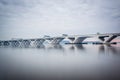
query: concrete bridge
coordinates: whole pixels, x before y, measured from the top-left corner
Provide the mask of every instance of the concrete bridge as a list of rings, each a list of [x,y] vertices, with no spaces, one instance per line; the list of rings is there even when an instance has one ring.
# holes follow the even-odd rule
[[[111,43],[111,41],[119,36],[120,36],[120,33],[109,33],[101,34],[97,33],[99,34],[95,34],[83,35],[71,35],[70,37],[70,35],[66,37],[72,41],[72,43],[82,43],[85,39],[90,38],[96,38],[100,40],[100,43],[107,44],[107,43]]]
[[[1,40],[0,42],[0,46],[5,46],[20,47],[24,47],[22,46],[26,47],[33,46],[37,47],[41,47],[45,41],[49,41],[51,45],[52,44],[59,44],[62,40],[67,39],[71,40],[71,43],[74,44],[82,44],[85,39],[90,38],[96,37],[97,38],[100,40],[100,43],[105,44],[110,44],[112,40],[119,36],[120,36],[120,33],[107,33],[103,34],[96,34],[82,35],[68,35],[64,34],[61,36],[54,37],[46,36],[42,38],[28,39],[17,39],[5,40]]]

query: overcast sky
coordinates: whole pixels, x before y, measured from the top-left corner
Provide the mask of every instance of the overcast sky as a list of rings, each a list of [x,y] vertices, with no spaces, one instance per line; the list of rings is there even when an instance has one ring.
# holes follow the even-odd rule
[[[105,33],[120,32],[120,0],[0,0],[0,39],[22,38],[28,38],[41,37],[44,35],[49,35],[54,36],[64,34],[62,33],[69,34],[91,34],[99,32],[101,33]]]

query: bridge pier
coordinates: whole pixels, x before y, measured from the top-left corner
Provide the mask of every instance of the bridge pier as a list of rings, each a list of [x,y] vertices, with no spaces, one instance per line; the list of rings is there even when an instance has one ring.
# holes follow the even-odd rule
[[[55,37],[57,38],[53,38],[53,41],[52,39],[51,44],[58,44],[65,38],[61,37]]]
[[[33,44],[34,44],[34,46],[39,48],[45,46],[43,44],[45,40],[46,39],[36,39]]]
[[[4,41],[3,44],[5,46],[10,46],[10,42],[8,41]]]
[[[23,47],[29,47],[31,45],[31,41],[29,40],[22,40],[21,45]]]
[[[88,37],[75,37],[74,44],[80,44]]]
[[[2,46],[2,41],[0,41],[0,46]]]
[[[88,37],[84,36],[86,37],[81,37],[77,36],[75,37],[67,37],[70,41],[71,39],[71,44],[82,44],[82,42]]]
[[[110,35],[108,36],[99,36],[98,39],[104,44],[111,44],[111,41],[117,37],[119,36],[115,35]]]
[[[105,41],[105,37],[104,36],[100,37],[102,36],[98,37],[99,40],[103,42]]]
[[[12,40],[14,41],[10,41],[11,45],[11,47],[20,47],[20,42],[17,40]]]
[[[68,37],[68,38],[71,42],[73,45],[75,38],[76,37]]]
[[[0,46],[4,46],[4,41],[0,41]]]
[[[104,42],[109,43],[118,36],[114,35],[110,35],[106,41]]]

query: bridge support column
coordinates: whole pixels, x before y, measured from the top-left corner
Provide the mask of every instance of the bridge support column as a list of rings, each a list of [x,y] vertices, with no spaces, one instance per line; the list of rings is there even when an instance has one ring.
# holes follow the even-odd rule
[[[112,43],[110,42],[118,36],[114,35],[110,35],[108,36],[102,36],[98,37],[102,43],[107,44]]]
[[[8,41],[4,41],[3,44],[3,46],[10,46],[10,42]]]
[[[0,46],[2,46],[2,41],[0,41]]]
[[[4,41],[0,41],[0,46],[4,46]]]
[[[98,37],[99,40],[103,42],[105,41],[105,37]]]
[[[29,47],[31,45],[31,41],[29,40],[22,40],[21,42],[21,46],[24,47]]]
[[[75,37],[75,39],[73,43],[75,44],[79,44],[83,42],[87,37]]]
[[[68,37],[68,38],[71,42],[73,45],[75,38],[76,37]]]
[[[46,39],[36,39],[34,42],[35,47],[43,47],[44,45],[43,44],[45,40]]]
[[[58,44],[65,38],[59,37],[55,38],[54,38],[51,43],[54,44]]]
[[[107,40],[106,39],[105,43],[109,43],[118,36],[114,35],[110,35],[112,36],[109,36]]]
[[[12,44],[9,46],[14,47],[19,47],[20,45],[19,41],[15,40],[9,42]]]

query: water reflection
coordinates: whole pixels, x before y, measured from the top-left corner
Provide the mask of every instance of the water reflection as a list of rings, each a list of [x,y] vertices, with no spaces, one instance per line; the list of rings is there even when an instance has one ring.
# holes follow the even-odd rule
[[[104,54],[105,53],[105,49],[104,45],[100,45],[99,48],[99,53],[103,53]]]
[[[38,45],[34,47],[40,49],[42,49],[40,48],[45,49],[45,46],[43,45]]]
[[[85,50],[84,46],[81,44],[76,44],[75,47],[80,50]]]
[[[113,45],[99,45],[99,53],[102,54],[120,54],[120,47],[117,47]]]
[[[63,48],[63,46],[58,44],[52,44],[54,45],[49,44],[51,45],[46,45],[45,49],[51,49],[62,50]]]
[[[75,46],[73,45],[71,45],[69,49],[73,51],[75,50]]]
[[[80,44],[70,44],[72,45],[67,45],[68,48],[69,46],[69,50],[74,52],[77,51],[85,51],[85,49],[84,45]],[[64,46],[64,48],[65,48],[65,47]]]
[[[20,49],[27,48],[32,48],[30,49],[34,48],[39,49],[54,50],[63,50],[61,51],[65,50],[64,51],[68,49],[68,50],[73,51],[79,51],[77,52],[82,51],[89,51],[90,47],[92,49],[94,49],[95,46],[95,50],[98,50],[98,53],[103,54],[107,54],[105,53],[110,54],[119,54],[120,52],[119,45],[117,48],[116,46],[118,45],[109,45],[111,44],[107,45],[101,44],[100,45],[96,45],[88,44],[89,45],[85,44],[75,44],[63,45],[57,44],[51,45],[53,44],[49,45],[44,45],[40,44],[42,45],[32,46],[23,46],[25,45],[19,46],[1,46],[0,48],[20,48],[18,49],[22,48]]]
[[[120,79],[119,75],[120,73],[120,68],[119,70],[120,64],[120,45],[96,45],[88,44],[90,45],[84,44],[79,44],[75,45],[71,44],[72,45],[46,45],[34,46],[30,46],[26,48],[22,47],[21,48],[17,47],[1,47],[0,50],[0,80],[4,80],[4,78],[7,78],[9,80],[13,79],[18,80],[21,78],[21,80],[37,80],[35,79],[42,80],[46,80],[44,79],[51,80],[75,80],[86,80],[84,79],[91,80],[109,80],[111,79],[111,75],[114,80],[117,78],[118,79]]]

